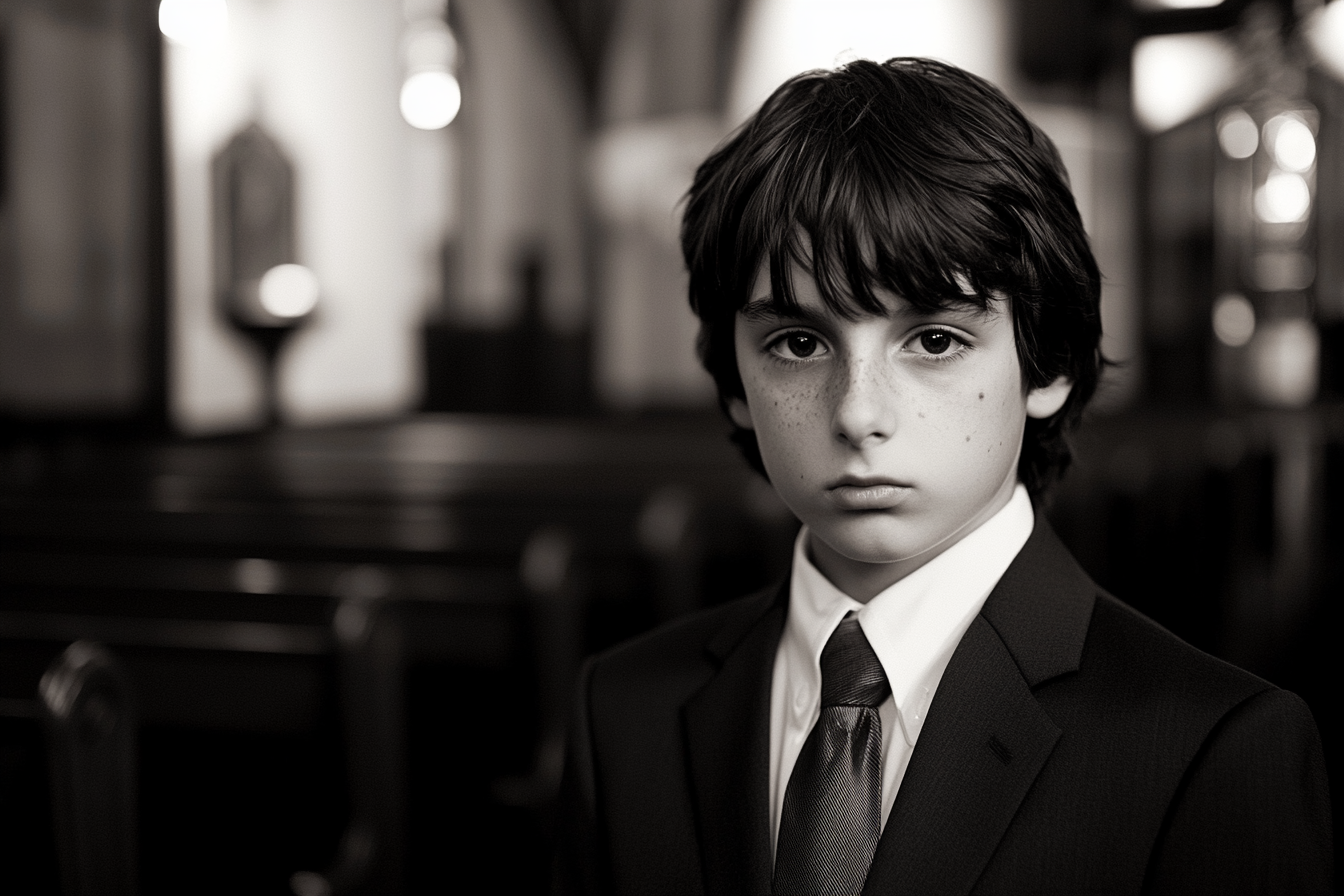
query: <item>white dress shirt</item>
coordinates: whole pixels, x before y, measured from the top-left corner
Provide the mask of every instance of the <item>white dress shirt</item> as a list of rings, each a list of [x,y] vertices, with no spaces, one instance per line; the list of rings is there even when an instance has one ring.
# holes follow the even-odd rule
[[[886,675],[893,693],[878,707],[882,728],[882,826],[888,816],[939,683],[954,650],[991,591],[1031,534],[1035,516],[1025,488],[1019,483],[1007,505],[956,544],[863,604],[842,593],[814,566],[807,554],[808,530],[804,527],[795,541],[787,622],[775,658],[771,693],[770,780],[772,850],[777,839],[786,784],[806,738],[820,715],[821,674],[819,662],[822,649],[840,621],[853,610]]]

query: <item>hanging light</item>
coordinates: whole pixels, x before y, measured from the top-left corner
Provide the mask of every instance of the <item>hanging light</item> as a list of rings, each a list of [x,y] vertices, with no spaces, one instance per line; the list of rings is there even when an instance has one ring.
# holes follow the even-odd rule
[[[162,0],[158,9],[158,20],[161,33],[174,43],[193,48],[203,48],[221,41],[227,32],[228,12],[225,0]]]
[[[453,121],[460,110],[462,98],[460,85],[453,73],[458,53],[457,42],[445,21],[442,4],[420,4],[403,37],[402,52],[407,74],[400,91],[400,110],[403,117],[413,127],[425,130],[441,129]]]
[[[425,130],[437,130],[450,124],[459,112],[461,104],[461,91],[458,81],[447,71],[419,71],[410,75],[403,84],[400,95],[400,109],[404,119],[414,127]]]

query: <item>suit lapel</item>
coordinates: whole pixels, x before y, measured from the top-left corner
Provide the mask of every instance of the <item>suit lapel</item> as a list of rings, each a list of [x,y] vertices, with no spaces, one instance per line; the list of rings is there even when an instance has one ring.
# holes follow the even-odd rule
[[[885,828],[864,893],[969,893],[1051,750],[1060,732],[1034,700],[1006,649],[983,618],[974,619],[943,678]]]
[[[963,638],[945,672],[884,830],[864,893],[969,893],[982,873],[1061,734],[1032,694],[1032,688],[1050,678],[1077,670],[1096,591],[1039,513],[1033,534],[1000,581]]]
[[[769,707],[773,661],[785,621],[786,588],[765,596],[743,627],[724,630],[707,649],[719,670],[685,706],[684,714],[693,793],[707,893],[769,893],[771,881],[768,805]]]

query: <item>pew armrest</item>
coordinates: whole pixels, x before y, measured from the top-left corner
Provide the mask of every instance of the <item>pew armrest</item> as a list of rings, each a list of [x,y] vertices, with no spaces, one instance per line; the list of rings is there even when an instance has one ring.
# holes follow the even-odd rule
[[[112,654],[96,643],[76,640],[47,669],[38,686],[39,707],[48,745],[54,819],[63,890],[69,896],[134,894],[137,886],[135,711],[127,679]]]

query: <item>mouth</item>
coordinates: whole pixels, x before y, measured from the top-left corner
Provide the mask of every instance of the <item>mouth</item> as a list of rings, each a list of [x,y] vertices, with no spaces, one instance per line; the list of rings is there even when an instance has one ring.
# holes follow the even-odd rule
[[[854,511],[878,511],[892,509],[901,504],[913,491],[912,486],[881,478],[869,478],[846,476],[827,486],[827,498],[841,510]]]

